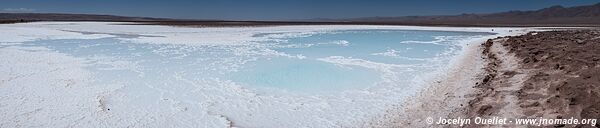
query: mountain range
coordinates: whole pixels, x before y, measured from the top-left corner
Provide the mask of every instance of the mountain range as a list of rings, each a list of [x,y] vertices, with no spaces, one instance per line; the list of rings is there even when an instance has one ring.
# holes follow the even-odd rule
[[[531,11],[512,11],[487,14],[468,14],[445,16],[416,16],[394,17],[377,17],[361,18],[347,19],[344,21],[355,22],[362,22],[366,21],[370,22],[387,23],[412,24],[437,25],[449,25],[453,26],[457,25],[480,26],[558,26],[568,25],[577,26],[596,26],[600,25],[600,3],[594,5],[571,7],[567,8],[560,6],[554,6],[547,8]]]
[[[542,9],[530,11],[512,11],[496,13],[482,14],[441,15],[439,16],[413,16],[391,17],[370,17],[342,19],[319,19],[288,21],[237,21],[215,20],[174,19],[164,18],[134,17],[107,15],[83,14],[38,13],[0,13],[0,23],[32,22],[33,21],[100,21],[123,22],[142,22],[146,24],[175,25],[225,26],[234,25],[242,26],[251,25],[303,25],[326,24],[362,24],[385,25],[413,25],[436,26],[600,26],[600,3],[592,5],[571,7],[554,6]]]

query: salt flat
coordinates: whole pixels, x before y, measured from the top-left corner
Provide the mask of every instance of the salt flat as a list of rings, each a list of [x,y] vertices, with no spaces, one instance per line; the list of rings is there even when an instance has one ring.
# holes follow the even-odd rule
[[[94,126],[141,127],[228,127],[232,126],[249,127],[316,127],[359,126],[382,114],[391,106],[399,104],[429,84],[434,76],[449,69],[453,59],[463,54],[465,45],[521,29],[514,28],[490,28],[336,25],[247,27],[198,28],[140,25],[122,25],[111,22],[35,22],[31,23],[0,25],[0,98],[0,127],[90,127]]]

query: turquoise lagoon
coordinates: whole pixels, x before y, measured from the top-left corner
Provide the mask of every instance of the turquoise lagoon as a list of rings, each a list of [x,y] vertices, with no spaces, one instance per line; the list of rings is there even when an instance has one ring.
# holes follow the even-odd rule
[[[41,46],[79,58],[88,58],[89,68],[93,72],[98,84],[123,84],[141,95],[148,93],[140,90],[155,90],[159,88],[181,89],[185,90],[194,89],[193,84],[212,84],[219,87],[223,80],[255,90],[280,90],[288,92],[308,93],[333,92],[348,90],[358,90],[380,85],[393,84],[404,86],[409,86],[415,77],[434,72],[447,65],[451,59],[459,53],[466,40],[491,34],[488,33],[436,31],[404,30],[385,30],[370,29],[366,30],[345,30],[324,32],[293,37],[286,37],[271,41],[257,42],[252,42],[245,45],[192,45],[170,44],[148,44],[132,43],[117,38],[136,38],[134,37],[122,37],[95,39],[86,39],[42,40],[23,43],[22,46]],[[267,36],[282,33],[261,33],[253,36]]]

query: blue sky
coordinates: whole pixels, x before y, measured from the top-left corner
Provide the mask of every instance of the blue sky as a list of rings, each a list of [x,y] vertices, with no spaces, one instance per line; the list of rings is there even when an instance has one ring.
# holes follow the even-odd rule
[[[64,13],[110,14],[115,15],[157,17],[172,18],[205,19],[246,20],[281,20],[300,19],[323,18],[342,18],[388,16],[429,15],[447,15],[467,13],[487,13],[514,10],[531,10],[538,9],[555,5],[570,6],[587,5],[600,3],[600,0],[142,0],[39,0],[0,0],[0,8],[2,12],[41,12]]]

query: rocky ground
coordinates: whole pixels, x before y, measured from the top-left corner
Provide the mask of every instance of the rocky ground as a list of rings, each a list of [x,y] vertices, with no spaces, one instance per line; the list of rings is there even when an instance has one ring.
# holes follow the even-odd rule
[[[491,117],[495,116],[511,118],[563,118],[590,119],[600,119],[600,30],[563,30],[561,31],[531,32],[522,36],[503,37],[489,40],[483,44],[483,57],[488,63],[485,69],[487,73],[475,87],[477,90],[475,98],[471,100],[463,112],[465,117]],[[589,125],[553,125],[547,127],[592,127]],[[480,127],[472,124],[470,127]]]

